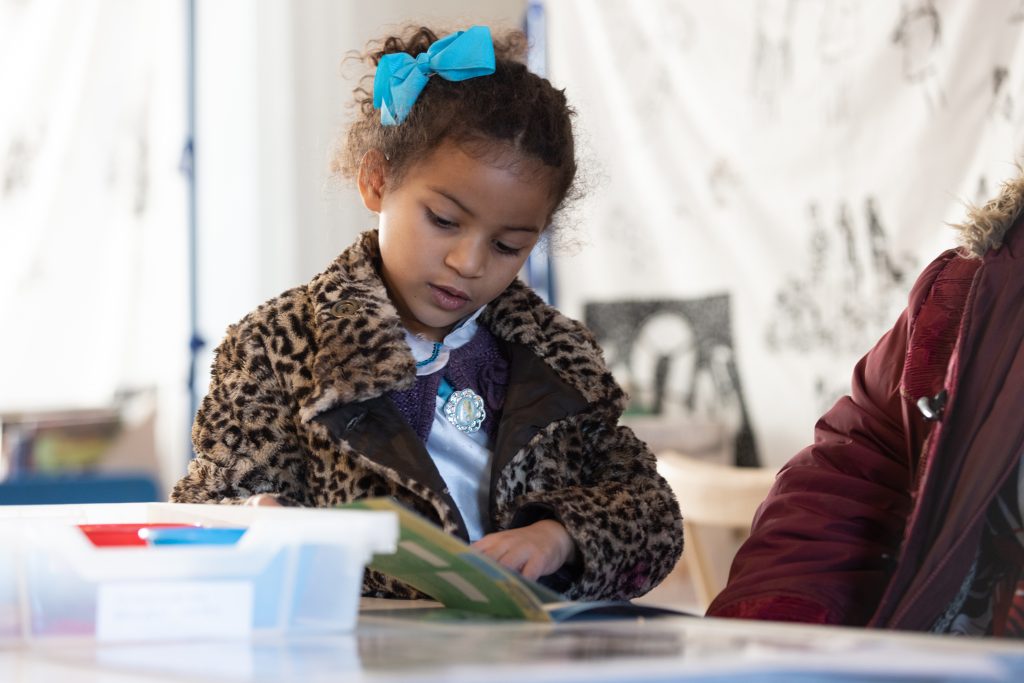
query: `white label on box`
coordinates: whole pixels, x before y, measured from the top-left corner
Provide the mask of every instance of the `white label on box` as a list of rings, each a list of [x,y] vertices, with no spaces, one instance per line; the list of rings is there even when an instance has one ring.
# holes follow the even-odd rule
[[[111,582],[100,585],[97,599],[96,638],[100,640],[129,640],[231,638],[246,637],[251,634],[253,614],[253,584],[247,581],[152,581],[148,582]]]

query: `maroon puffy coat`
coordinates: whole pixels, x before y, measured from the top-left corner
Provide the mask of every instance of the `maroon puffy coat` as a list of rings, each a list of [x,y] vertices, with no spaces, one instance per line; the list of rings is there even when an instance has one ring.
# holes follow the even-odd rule
[[[973,213],[962,229],[966,249],[944,253],[925,269],[911,291],[908,306],[893,327],[855,367],[850,395],[842,398],[816,424],[814,444],[801,451],[780,471],[773,488],[755,515],[751,535],[734,560],[728,585],[712,604],[707,615],[928,630],[957,595],[975,558],[988,507],[1006,478],[1015,472],[1024,450],[1024,228],[1017,227],[1024,204],[1024,176],[1006,185],[1001,196]],[[937,420],[927,420],[923,413],[936,414]]]

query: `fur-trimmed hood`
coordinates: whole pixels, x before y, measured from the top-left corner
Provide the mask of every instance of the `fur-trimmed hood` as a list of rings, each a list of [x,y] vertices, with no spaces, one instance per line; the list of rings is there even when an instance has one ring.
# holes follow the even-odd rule
[[[959,241],[966,254],[971,257],[980,258],[990,251],[1000,247],[1007,232],[1019,218],[1024,208],[1024,168],[1016,177],[1004,183],[999,195],[982,206],[971,206],[968,211],[968,220],[952,226],[960,231]]]
[[[378,266],[380,255],[376,230],[364,233],[304,289],[313,308],[315,357],[313,362],[314,390],[303,402],[300,416],[304,423],[336,404],[368,400],[393,389],[407,388],[415,379],[415,362],[405,340],[403,327],[380,276]],[[601,350],[592,334],[582,325],[544,303],[531,289],[517,279],[488,305],[478,320],[500,340],[524,345],[545,362],[567,384],[577,390],[588,403],[603,403],[621,413],[626,398],[605,367]],[[292,293],[303,295],[302,287]]]

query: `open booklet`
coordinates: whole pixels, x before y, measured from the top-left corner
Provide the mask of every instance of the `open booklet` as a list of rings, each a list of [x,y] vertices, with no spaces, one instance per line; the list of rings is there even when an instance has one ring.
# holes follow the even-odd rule
[[[687,613],[657,607],[640,605],[625,601],[566,601],[561,595],[538,583],[529,580],[475,551],[463,541],[448,534],[434,524],[390,498],[370,498],[340,506],[345,508],[390,511],[398,513],[400,533],[397,551],[393,554],[374,556],[369,566],[373,569],[398,579],[440,602],[447,608],[503,618],[560,622],[572,619],[621,618],[672,615],[679,616]]]

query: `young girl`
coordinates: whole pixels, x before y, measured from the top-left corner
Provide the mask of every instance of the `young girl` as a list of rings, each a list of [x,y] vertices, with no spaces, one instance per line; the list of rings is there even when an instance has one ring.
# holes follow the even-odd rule
[[[377,67],[372,96],[363,88],[355,90],[359,110],[335,166],[348,177],[354,177],[365,206],[380,216],[377,229],[363,234],[318,277],[269,301],[231,328],[217,351],[210,388],[195,419],[193,438],[197,456],[171,495],[174,501],[330,506],[365,497],[393,496],[509,568],[541,580],[570,598],[631,598],[650,590],[673,568],[682,550],[679,506],[645,445],[618,422],[625,401],[589,331],[545,304],[515,276],[573,187],[576,170],[571,115],[563,93],[518,62],[525,41],[519,33],[494,43],[487,27],[475,27],[443,38],[425,27],[387,38],[366,59]],[[416,597],[413,589],[369,570],[363,583],[366,595]]]

